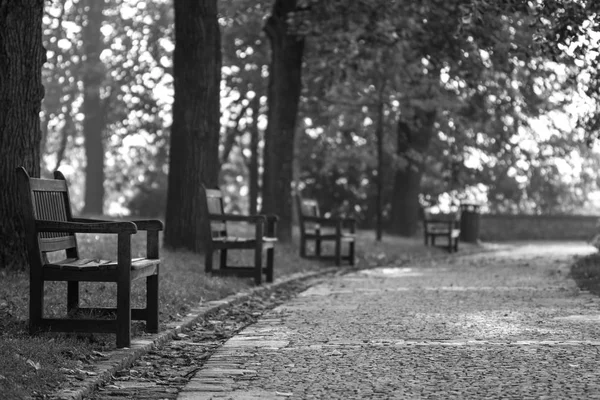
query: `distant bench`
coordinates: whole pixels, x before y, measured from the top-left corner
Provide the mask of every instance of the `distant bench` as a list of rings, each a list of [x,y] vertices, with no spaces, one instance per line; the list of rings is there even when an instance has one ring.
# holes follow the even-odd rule
[[[307,242],[314,239],[315,245],[315,252],[314,257],[320,259],[333,259],[337,266],[341,265],[343,260],[347,261],[350,265],[354,265],[355,261],[355,243],[356,221],[352,218],[346,218],[322,217],[320,212],[318,203],[315,199],[303,198],[299,195],[296,195],[297,208],[300,230],[300,256],[304,258],[310,258],[307,255]],[[334,256],[322,255],[322,242],[334,242]],[[342,243],[346,243],[347,249],[347,253],[342,253]]]
[[[423,213],[424,233],[424,237],[425,245],[428,246],[430,241],[432,246],[436,246],[436,237],[445,237],[447,240],[447,248],[450,253],[458,251],[458,246],[460,234],[460,226],[461,214],[459,211],[451,213],[432,213],[431,210],[425,209]]]
[[[254,278],[254,282],[258,285],[262,284],[263,274],[267,282],[273,282],[274,272],[274,252],[276,241],[276,224],[278,217],[274,215],[248,215],[226,214],[221,190],[206,188],[201,184],[202,198],[204,202],[205,212],[208,217],[203,228],[207,241],[205,245],[205,272],[215,275],[246,277]],[[233,265],[228,262],[228,250],[254,250],[254,257],[253,264],[244,266]],[[254,231],[248,236],[231,235],[228,231],[228,225],[233,222],[248,223],[254,225]],[[213,268],[213,256],[214,252],[219,252],[219,268]],[[263,262],[263,253],[266,253],[266,262]]]

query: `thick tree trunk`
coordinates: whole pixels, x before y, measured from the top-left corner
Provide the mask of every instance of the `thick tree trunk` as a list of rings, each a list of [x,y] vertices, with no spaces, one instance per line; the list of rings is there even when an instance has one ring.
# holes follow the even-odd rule
[[[409,237],[414,235],[418,229],[420,210],[419,196],[421,189],[421,181],[425,167],[425,159],[432,136],[436,112],[416,110],[414,119],[411,124],[399,120],[397,128],[398,141],[397,152],[398,156],[403,157],[408,160],[408,164],[405,168],[397,170],[395,176],[391,212],[391,221],[390,230],[394,233]]]
[[[100,96],[100,88],[105,77],[104,66],[99,58],[104,46],[102,34],[100,30],[103,20],[104,1],[92,0],[82,2],[81,7],[87,7],[87,25],[83,26],[82,36],[85,58],[83,62],[83,88],[84,92],[83,105],[84,120],[83,124],[84,144],[86,158],[84,207],[83,212],[87,214],[102,214],[105,194],[104,185],[104,152],[103,133],[105,126],[102,103]]]
[[[21,209],[21,200],[17,189],[16,168],[23,165],[31,176],[39,176],[40,168],[40,144],[41,140],[40,117],[41,103],[44,93],[41,77],[41,68],[46,59],[42,41],[42,19],[44,7],[44,0],[12,0],[0,2],[0,180],[1,184],[0,199],[0,268],[25,268],[27,264]]]
[[[165,235],[164,240],[165,246],[172,248],[182,247],[196,252],[202,252],[204,239],[200,222],[207,216],[201,215],[200,184],[213,188],[217,187],[219,167],[219,107],[221,52],[216,0],[175,0],[175,46],[173,71],[175,91],[171,137]]]
[[[260,139],[259,134],[258,119],[260,112],[260,99],[258,93],[251,103],[252,115],[252,124],[250,128],[250,153],[251,151],[249,166],[249,213],[253,214],[257,213],[258,209],[259,183],[259,143]]]
[[[268,103],[268,126],[265,133],[265,137],[262,212],[267,213],[273,213],[279,215],[278,232],[279,239],[283,241],[291,241],[292,231],[292,205],[291,186],[293,173],[294,137],[301,85],[301,73],[304,41],[301,37],[288,33],[287,15],[296,9],[297,0],[276,0],[271,14],[264,28],[271,42],[271,62],[269,72]]]

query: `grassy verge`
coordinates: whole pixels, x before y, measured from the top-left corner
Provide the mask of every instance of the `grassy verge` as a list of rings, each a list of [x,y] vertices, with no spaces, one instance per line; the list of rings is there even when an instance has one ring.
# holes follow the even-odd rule
[[[572,278],[574,279],[580,289],[589,291],[597,296],[600,296],[600,268],[597,267],[600,265],[600,253],[594,253],[587,256],[580,258],[572,265],[570,273]]]
[[[114,349],[114,335],[47,333],[31,336],[27,332],[29,293],[29,282],[28,273],[3,271],[0,275],[0,358],[5,361],[0,364],[0,394],[6,399],[41,398],[65,382],[67,373],[72,375],[74,371],[82,375],[86,374],[85,365],[103,357],[102,351]],[[186,251],[172,251],[161,249],[160,314],[161,324],[179,319],[188,312],[190,308],[202,302],[219,299],[252,287],[254,282],[250,279],[212,277],[204,274],[203,257]],[[373,232],[358,232],[357,260],[359,268],[408,262],[413,259],[447,255],[444,249],[425,247],[420,239],[411,239],[387,236],[380,242],[376,242]],[[297,273],[317,270],[328,264],[300,258],[296,239],[293,244],[278,244],[275,255],[275,278]],[[78,236],[81,257],[115,259],[116,239],[106,235],[82,235]],[[116,302],[116,285],[108,283],[87,283],[80,286],[82,306],[114,306]],[[46,284],[44,315],[64,316],[66,307],[66,282]],[[132,302],[135,307],[144,307],[145,282],[134,282],[132,290]],[[134,239],[133,248],[134,256],[144,256],[145,240],[144,234],[138,234]],[[251,264],[252,252],[230,252],[231,256],[237,257],[236,262]],[[134,325],[134,335],[143,335],[143,323]],[[478,246],[462,245],[461,255],[473,250]]]

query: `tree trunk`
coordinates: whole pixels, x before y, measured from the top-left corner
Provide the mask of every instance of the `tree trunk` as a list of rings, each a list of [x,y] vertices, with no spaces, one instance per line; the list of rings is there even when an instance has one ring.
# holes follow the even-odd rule
[[[268,18],[265,29],[271,44],[271,62],[269,72],[268,103],[268,126],[265,133],[265,137],[262,212],[279,215],[278,236],[281,241],[291,241],[292,231],[292,206],[291,185],[293,177],[293,171],[294,137],[301,85],[301,73],[304,42],[302,38],[288,32],[287,18],[289,13],[295,11],[297,0],[276,0],[273,9],[272,15]]]
[[[0,179],[2,189],[0,195],[0,268],[24,269],[27,264],[21,209],[21,201],[17,187],[16,168],[23,165],[31,176],[40,176],[40,145],[41,141],[40,120],[41,103],[44,93],[41,77],[41,69],[46,58],[42,40],[42,19],[44,8],[44,0],[13,0],[0,2]]]
[[[104,183],[105,178],[104,171],[104,145],[102,136],[105,126],[102,103],[100,96],[100,88],[103,82],[105,75],[104,65],[100,59],[100,55],[104,47],[103,36],[100,30],[103,20],[104,1],[88,0],[81,3],[81,7],[87,7],[87,25],[83,26],[82,37],[84,47],[83,72],[82,80],[84,93],[83,102],[83,108],[84,120],[83,124],[84,144],[86,158],[84,208],[82,213],[98,215],[103,214],[104,194],[105,196]]]
[[[258,209],[259,183],[259,143],[260,139],[259,134],[258,119],[260,112],[260,99],[258,93],[251,102],[252,116],[252,124],[250,128],[250,153],[251,151],[249,166],[249,213],[253,214],[257,213]]]
[[[435,111],[415,110],[415,116],[411,124],[399,120],[397,128],[398,141],[397,154],[407,160],[408,164],[405,168],[397,170],[395,176],[391,212],[391,232],[409,237],[414,235],[418,230],[420,210],[419,196],[421,189],[421,181],[425,167],[425,159],[434,130]]]
[[[172,248],[182,247],[196,252],[202,252],[204,239],[201,222],[208,216],[201,214],[200,183],[210,188],[216,188],[218,183],[219,161],[218,145],[219,141],[221,49],[216,0],[175,0],[175,46],[173,72],[175,90],[171,136],[166,218],[164,241],[165,246]]]

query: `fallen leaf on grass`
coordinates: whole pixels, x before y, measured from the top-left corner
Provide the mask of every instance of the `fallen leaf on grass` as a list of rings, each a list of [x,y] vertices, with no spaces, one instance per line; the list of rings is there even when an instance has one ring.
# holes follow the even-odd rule
[[[98,351],[94,351],[91,353],[95,356],[104,358],[108,358],[109,357],[105,354]]]
[[[36,371],[40,369],[41,367],[40,363],[38,362],[34,362],[33,360],[29,359],[27,359],[26,363],[35,369]]]

